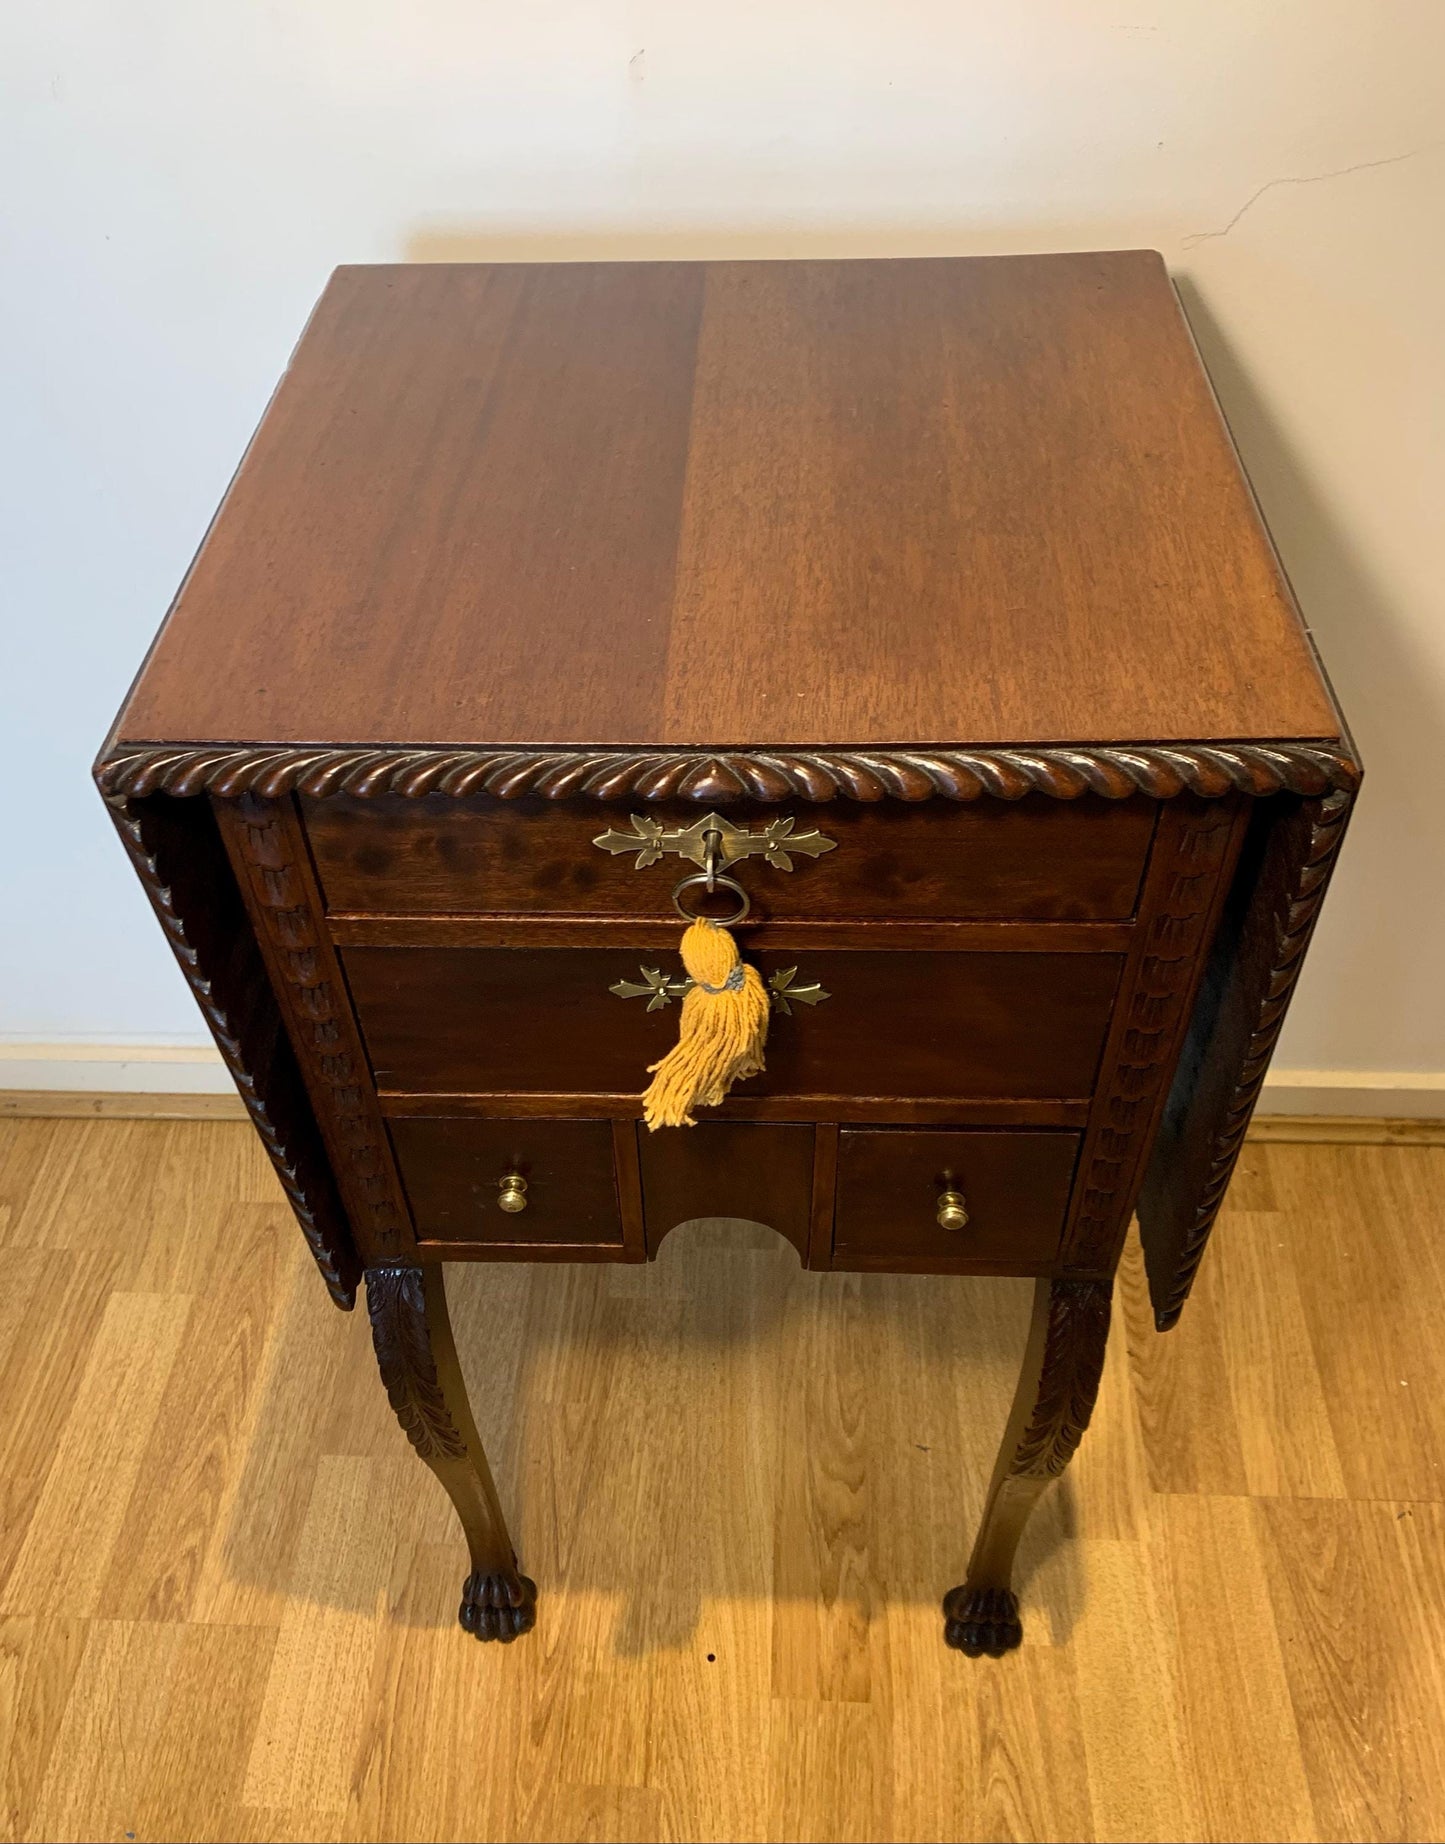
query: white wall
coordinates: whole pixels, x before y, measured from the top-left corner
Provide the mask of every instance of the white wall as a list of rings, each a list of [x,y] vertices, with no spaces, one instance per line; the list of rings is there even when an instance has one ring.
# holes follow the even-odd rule
[[[1175,270],[1273,528],[1369,765],[1369,784],[1280,1059],[1293,1066],[1382,1071],[1445,1070],[1445,985],[1436,920],[1445,909],[1445,858],[1436,758],[1445,712],[1445,576],[1437,533],[1445,500],[1445,6],[1438,0],[843,0],[513,0],[11,0],[0,22],[0,164],[6,217],[3,316],[4,761],[7,869],[14,881],[0,912],[0,1027],[10,1039],[197,1043],[198,1020],[87,782],[87,766],[328,270],[338,261],[506,257],[936,253],[1154,245]]]

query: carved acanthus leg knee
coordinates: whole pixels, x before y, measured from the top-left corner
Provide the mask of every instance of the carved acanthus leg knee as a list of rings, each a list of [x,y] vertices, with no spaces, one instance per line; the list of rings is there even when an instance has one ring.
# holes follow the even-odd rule
[[[1012,1580],[1014,1557],[1029,1514],[1044,1489],[1065,1470],[1088,1423],[1098,1390],[1110,1320],[1111,1283],[1105,1281],[1041,1280],[1036,1285],[1033,1316],[1018,1386],[964,1584],[950,1591],[944,1601],[946,1643],[972,1656],[998,1656],[1020,1643],[1022,1631]]]
[[[395,1265],[366,1270],[368,1308],[378,1363],[389,1400],[411,1444],[443,1484],[459,1516],[468,1542],[471,1564],[459,1613],[461,1625],[480,1639],[508,1641],[531,1628],[535,1620],[535,1585],[520,1573],[469,1403],[450,1324],[441,1266]]]

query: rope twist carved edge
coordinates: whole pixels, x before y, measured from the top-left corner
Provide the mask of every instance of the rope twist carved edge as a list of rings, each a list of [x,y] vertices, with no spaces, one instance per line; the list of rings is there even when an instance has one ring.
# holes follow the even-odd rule
[[[1276,939],[1270,974],[1234,1093],[1213,1145],[1208,1172],[1197,1203],[1193,1223],[1183,1245],[1167,1303],[1155,1316],[1159,1331],[1175,1325],[1186,1302],[1239,1155],[1281,1028],[1353,804],[1353,792],[1341,789],[1312,804],[1308,839],[1293,883],[1276,918]]]
[[[271,1160],[293,1212],[334,1303],[345,1311],[354,1307],[355,1282],[340,1273],[311,1205],[302,1172],[255,1081],[242,1040],[217,995],[173,899],[172,891],[147,840],[144,817],[124,801],[110,801],[111,813],[129,856],[157,914],[175,956],[208,1023],[224,1061]]]
[[[1235,791],[1261,797],[1283,792],[1314,796],[1356,785],[1359,769],[1347,750],[1325,743],[1252,743],[1092,748],[675,752],[563,748],[551,749],[226,747],[144,746],[118,749],[97,763],[96,778],[107,797],[285,795],[374,797],[386,795],[566,799],[721,802],[852,799],[856,801],[1001,798],[1011,800],[1035,793],[1066,800],[1082,796],[1171,798],[1186,792],[1214,799]]]

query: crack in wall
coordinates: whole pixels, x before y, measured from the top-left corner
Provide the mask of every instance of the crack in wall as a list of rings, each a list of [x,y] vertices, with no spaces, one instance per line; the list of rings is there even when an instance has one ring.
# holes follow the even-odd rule
[[[1242,204],[1225,225],[1217,229],[1187,234],[1181,241],[1181,249],[1192,249],[1202,242],[1226,237],[1261,198],[1274,189],[1287,186],[1308,186],[1370,170],[1398,165],[1445,147],[1445,141],[1434,141],[1390,156],[1357,162],[1337,169],[1303,176],[1282,176],[1265,182]]]

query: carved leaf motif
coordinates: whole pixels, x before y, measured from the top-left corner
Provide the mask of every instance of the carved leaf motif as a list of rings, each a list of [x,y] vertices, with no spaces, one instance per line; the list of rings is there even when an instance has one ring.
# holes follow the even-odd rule
[[[347,1149],[347,1166],[341,1177],[350,1197],[360,1199],[375,1240],[390,1254],[406,1240],[407,1228],[398,1206],[389,1160],[381,1144],[371,1102],[370,1082],[348,1040],[349,1007],[344,997],[339,1000],[320,950],[317,929],[292,857],[292,844],[276,801],[245,793],[236,804],[243,822],[240,832],[245,860],[256,871],[251,884],[296,1009],[307,1023],[303,1036],[305,1058],[330,1097],[330,1128]]]
[[[1127,1000],[1126,1025],[1102,1120],[1089,1139],[1069,1250],[1071,1263],[1084,1267],[1106,1266],[1121,1232],[1122,1191],[1133,1179],[1136,1154],[1167,1074],[1165,1066],[1188,992],[1207,920],[1216,877],[1230,837],[1229,817],[1205,807],[1175,837],[1175,869],[1164,901],[1151,921],[1148,947]]]
[[[1034,1412],[1012,1460],[1012,1474],[1057,1477],[1065,1470],[1087,1428],[1098,1391],[1111,1315],[1111,1287],[1109,1282],[1057,1280],[1051,1285],[1047,1339]]]
[[[426,1316],[424,1275],[419,1267],[395,1265],[367,1270],[367,1302],[377,1360],[389,1401],[410,1443],[424,1460],[464,1458],[467,1452],[465,1438],[452,1420],[432,1354]]]

